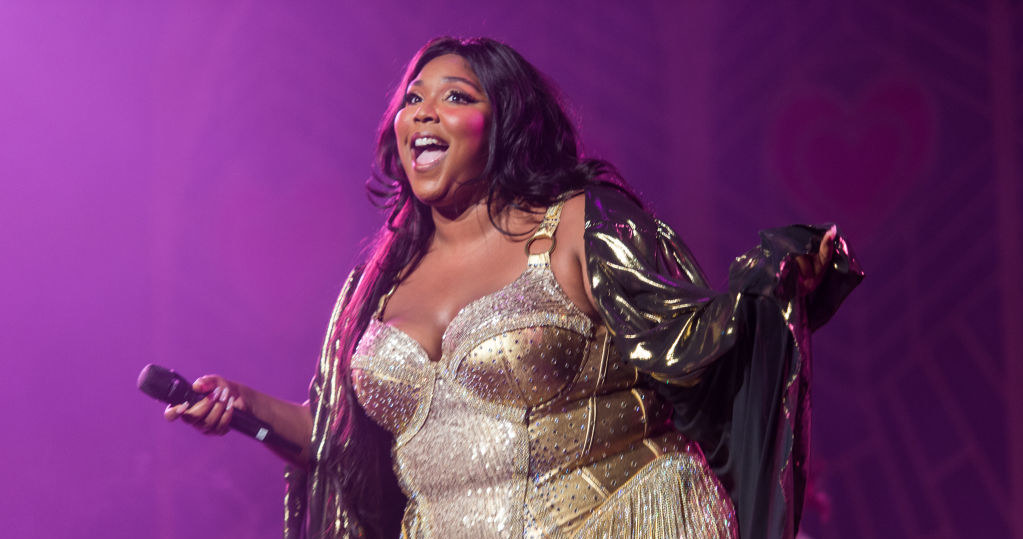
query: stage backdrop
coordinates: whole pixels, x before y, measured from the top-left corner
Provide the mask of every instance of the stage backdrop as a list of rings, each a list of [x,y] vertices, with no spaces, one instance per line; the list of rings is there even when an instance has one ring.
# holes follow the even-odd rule
[[[191,377],[214,371],[292,400],[303,401],[334,295],[380,218],[364,194],[377,122],[405,61],[427,38],[443,34],[492,36],[512,44],[559,83],[578,121],[588,153],[613,160],[664,220],[677,227],[716,282],[722,282],[730,259],[757,241],[756,230],[796,222],[837,221],[860,256],[868,278],[815,341],[813,496],[808,505],[804,533],[817,538],[1023,537],[1023,375],[1021,136],[1023,129],[1023,8],[1019,1],[703,2],[325,2],[246,1],[184,2],[6,0],[0,4],[0,397],[4,446],[0,467],[0,533],[6,537],[87,538],[279,537],[282,464],[257,444],[236,434],[212,439],[161,418],[162,406],[135,390],[136,373],[148,362],[168,365]]]

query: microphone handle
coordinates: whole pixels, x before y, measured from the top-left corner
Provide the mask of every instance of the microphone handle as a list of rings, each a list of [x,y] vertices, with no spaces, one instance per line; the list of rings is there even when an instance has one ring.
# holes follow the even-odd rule
[[[234,408],[229,425],[233,429],[269,446],[297,455],[301,453],[300,446],[274,432],[270,425],[244,410]],[[194,404],[206,397],[209,393],[198,393],[191,389],[191,385],[179,374],[169,371],[174,377],[172,385],[165,396],[157,397],[175,406],[185,401]]]
[[[301,453],[301,447],[273,431],[269,424],[264,422],[245,410],[234,409],[229,423],[231,428],[267,445],[296,455]]]

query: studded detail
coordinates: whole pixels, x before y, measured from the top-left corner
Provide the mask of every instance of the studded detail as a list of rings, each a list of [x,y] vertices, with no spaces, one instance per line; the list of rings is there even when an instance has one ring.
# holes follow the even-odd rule
[[[474,302],[457,314],[442,339],[442,359],[432,363],[421,346],[408,335],[378,320],[371,321],[352,358],[352,378],[357,398],[370,417],[395,435],[395,470],[409,501],[403,526],[403,537],[660,537],[665,530],[683,530],[669,535],[702,538],[736,537],[732,507],[697,447],[668,426],[669,409],[654,391],[639,387],[636,369],[623,363],[603,325],[596,326],[572,304],[557,283],[549,265],[549,252],[531,255],[525,272],[509,286]],[[549,210],[537,237],[553,238],[560,208]]]

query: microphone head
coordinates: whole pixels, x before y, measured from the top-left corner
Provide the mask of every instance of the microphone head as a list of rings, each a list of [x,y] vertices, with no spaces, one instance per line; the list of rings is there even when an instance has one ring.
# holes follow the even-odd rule
[[[138,388],[144,393],[158,400],[174,405],[187,401],[192,393],[191,386],[184,377],[170,369],[154,364],[150,364],[142,369],[138,379]]]

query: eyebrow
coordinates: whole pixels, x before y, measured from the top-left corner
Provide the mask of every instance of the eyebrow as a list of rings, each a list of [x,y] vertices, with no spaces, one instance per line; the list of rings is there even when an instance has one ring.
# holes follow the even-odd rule
[[[442,77],[441,81],[446,83],[451,82],[460,82],[470,86],[479,92],[484,93],[482,89],[474,82],[470,80],[463,77],[451,76],[445,76],[447,77]],[[410,87],[415,86],[420,86],[424,83],[418,79],[409,84]]]

